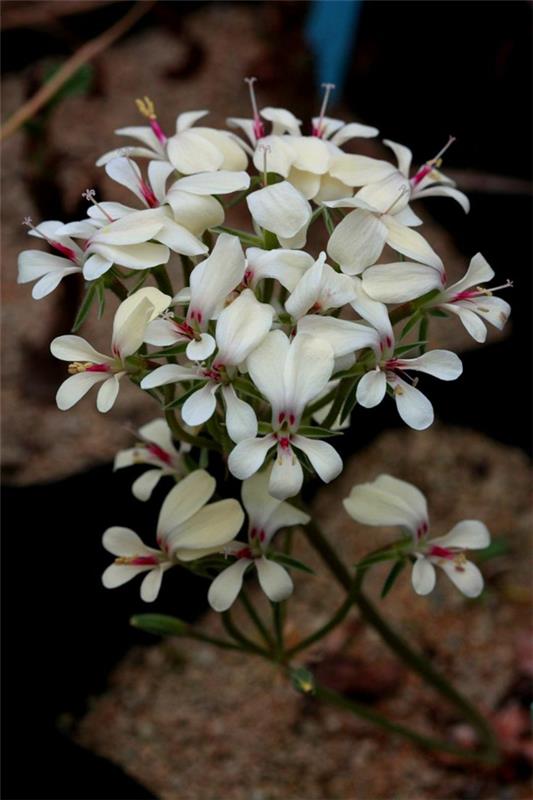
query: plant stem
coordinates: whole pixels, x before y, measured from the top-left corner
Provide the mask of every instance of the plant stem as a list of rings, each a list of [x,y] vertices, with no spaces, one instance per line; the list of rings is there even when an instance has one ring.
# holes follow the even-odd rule
[[[273,638],[260,617],[249,597],[245,589],[243,588],[240,594],[240,598],[244,607],[250,618],[261,635],[270,650],[273,650],[275,645]]]
[[[343,621],[351,607],[354,605],[354,589],[357,583],[354,581],[351,589],[346,599],[330,620],[287,652],[287,656],[290,658],[299,652],[306,649],[311,646],[314,642],[318,641],[324,637],[339,624]]]
[[[152,273],[154,277],[158,287],[163,293],[171,296],[172,298],[174,295],[174,291],[167,271],[165,265],[160,265],[152,269]]]
[[[396,654],[403,661],[416,672],[428,683],[460,710],[463,715],[475,727],[485,751],[483,759],[495,763],[498,759],[498,749],[493,732],[485,719],[470,702],[451,685],[425,658],[410,647],[397,632],[393,630],[363,593],[360,586],[365,571],[360,569],[353,596],[362,616],[380,635],[383,640]],[[309,541],[323,559],[340,584],[349,591],[353,585],[350,573],[317,525],[311,521],[303,529]]]
[[[228,634],[241,645],[241,649],[251,652],[257,653],[265,657],[270,660],[270,654],[266,650],[250,640],[235,626],[229,611],[227,611],[222,613],[222,618],[223,624]]]
[[[211,440],[198,436],[194,436],[188,433],[181,427],[176,419],[175,413],[173,409],[166,409],[164,412],[166,421],[173,435],[177,440],[189,443],[193,446],[201,447],[210,450],[221,452],[221,449],[219,445]]]
[[[273,622],[276,641],[276,647],[275,647],[277,659],[279,662],[283,662],[285,658],[284,648],[283,625],[283,614],[282,603],[278,602],[272,602],[272,608]]]

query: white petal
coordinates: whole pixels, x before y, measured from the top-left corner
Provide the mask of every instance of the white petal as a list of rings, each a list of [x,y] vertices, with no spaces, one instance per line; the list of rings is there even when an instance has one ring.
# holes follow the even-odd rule
[[[379,337],[374,329],[364,324],[328,316],[309,315],[302,318],[298,323],[298,333],[308,334],[329,344],[332,349],[335,358],[340,358],[366,347],[376,348],[379,343]]]
[[[272,135],[261,138],[260,144],[256,149],[253,158],[254,165],[259,172],[264,171],[265,152],[264,148],[268,148],[267,157],[267,171],[276,173],[286,178],[289,174],[294,156],[293,151],[282,137],[276,135]]]
[[[247,264],[247,271],[251,272],[250,283],[254,288],[262,278],[273,278],[277,280],[288,290],[292,291],[306,270],[310,268],[314,262],[313,257],[307,253],[302,251],[286,249],[276,249],[268,251],[257,248],[248,248],[246,252]]]
[[[215,172],[209,172],[194,174],[180,179],[172,186],[176,190],[186,191],[192,194],[199,195],[222,195],[243,190],[248,189],[250,184],[250,177],[245,171],[237,172],[220,170]]]
[[[125,356],[130,355],[140,347],[144,340],[145,333],[148,323],[152,321],[168,307],[172,298],[153,287],[146,287],[140,289],[122,302],[115,313],[113,324],[113,351],[118,352]]]
[[[157,526],[158,536],[165,536],[173,529],[186,521],[200,510],[211,498],[216,488],[216,481],[205,470],[196,470],[188,475],[172,488],[162,505]]]
[[[285,399],[283,373],[289,350],[289,338],[280,330],[276,330],[267,334],[260,345],[251,353],[247,360],[247,366],[253,381],[262,394],[266,397],[271,404],[274,417],[282,409]]]
[[[141,189],[142,177],[141,172],[137,164],[131,159],[123,157],[118,157],[107,162],[105,169],[108,176],[113,180],[129,189],[145,204],[145,200]]]
[[[173,364],[168,364],[157,368],[143,378],[140,385],[142,389],[149,389],[177,382],[188,380],[196,380],[201,379],[191,367],[183,367]]]
[[[191,427],[202,424],[211,418],[216,408],[216,392],[218,388],[218,384],[210,381],[200,389],[189,396],[182,407],[181,414],[185,423]]]
[[[396,221],[402,225],[410,227],[414,227],[419,226],[423,224],[423,220],[418,217],[412,210],[408,205],[400,211],[397,211],[395,206],[394,212],[394,216]]]
[[[132,486],[132,492],[136,499],[144,502],[150,499],[153,490],[163,475],[163,471],[160,469],[151,469],[153,470],[148,470],[136,479]]]
[[[265,107],[260,110],[260,115],[265,119],[273,123],[273,134],[278,135],[288,133],[298,136],[300,135],[300,127],[302,123],[294,114],[286,109],[277,107]]]
[[[452,187],[435,185],[431,187],[422,189],[414,192],[413,199],[419,199],[431,196],[447,196],[457,201],[465,213],[468,213],[470,209],[470,202],[467,196],[462,192]]]
[[[390,209],[390,213],[396,217],[397,213],[404,209],[407,205],[410,197],[410,184],[406,177],[400,172],[396,171],[383,180],[365,186],[357,193],[357,197],[363,200],[384,214]]]
[[[170,346],[182,341],[186,341],[186,337],[180,333],[175,323],[169,319],[156,319],[151,322],[147,326],[144,339],[145,343],[160,347]]]
[[[383,143],[387,146],[392,149],[397,159],[399,171],[405,176],[409,177],[412,159],[412,153],[410,149],[405,146],[384,138]]]
[[[294,497],[300,492],[303,482],[304,475],[302,467],[296,455],[290,446],[285,449],[278,445],[277,454],[272,469],[269,484],[269,491],[271,495],[280,500],[284,500],[290,497]]]
[[[186,351],[186,355],[189,360],[196,361],[202,361],[208,358],[216,349],[216,343],[214,338],[209,334],[203,333],[199,340],[192,340],[187,346]]]
[[[248,207],[256,223],[267,230],[286,238],[293,237],[305,227],[311,218],[311,207],[305,198],[287,181],[271,185],[250,194],[246,199]]]
[[[233,605],[242,587],[244,574],[247,568],[253,561],[242,558],[236,561],[220,573],[211,584],[208,593],[208,602],[213,609],[218,612],[225,612]]]
[[[203,255],[208,251],[208,247],[204,244],[184,226],[179,224],[171,219],[165,219],[164,223],[156,235],[157,240],[168,247],[174,252],[189,256]]]
[[[275,438],[270,435],[262,438],[249,439],[239,442],[231,452],[228,459],[228,467],[230,471],[237,479],[242,480],[249,478],[260,469],[270,448],[273,447],[276,442]]]
[[[366,373],[361,379],[358,384],[356,394],[357,403],[366,408],[373,408],[383,401],[386,391],[386,377],[383,371],[377,369]]]
[[[350,123],[343,126],[339,131],[335,133],[331,139],[332,144],[336,145],[339,147],[347,141],[353,138],[369,138],[377,136],[379,132],[378,128],[357,123]]]
[[[432,405],[424,394],[410,384],[396,376],[393,385],[394,393],[394,397],[399,415],[407,425],[416,430],[424,430],[430,426],[434,420],[434,414]]]
[[[321,176],[320,187],[314,198],[315,203],[319,204],[344,198],[352,193],[352,189],[337,178],[335,178],[328,174]]]
[[[18,272],[17,283],[23,284],[37,279],[52,272],[56,272],[60,274],[66,269],[75,268],[73,262],[68,259],[38,250],[27,250],[20,253],[18,260]]]
[[[487,328],[483,322],[474,311],[472,305],[470,309],[460,304],[443,303],[438,306],[444,310],[458,316],[467,331],[475,341],[481,343],[485,342],[487,335]]]
[[[349,154],[343,154],[331,159],[329,170],[329,174],[351,187],[362,186],[385,178],[396,171],[395,167],[387,162],[364,156]]]
[[[132,269],[148,269],[152,267],[167,263],[170,257],[170,252],[168,248],[162,244],[146,243],[118,246],[110,245],[99,242],[91,245],[90,249],[100,255],[106,260],[119,265]]]
[[[111,364],[113,359],[95,350],[86,340],[81,337],[73,335],[65,335],[55,338],[50,345],[50,352],[58,359],[70,362],[80,361],[81,362],[89,362],[97,364]]]
[[[277,506],[270,514],[262,526],[266,536],[263,545],[267,545],[278,530],[284,527],[298,525],[306,525],[310,520],[310,516],[286,502],[278,502]]]
[[[304,315],[317,301],[319,297],[325,260],[325,253],[321,253],[319,257],[312,266],[306,271],[289,297],[285,302],[285,309],[294,319],[298,319]]]
[[[290,146],[294,153],[292,166],[300,170],[310,172],[321,175],[327,172],[330,160],[330,156],[328,148],[324,141],[317,137],[313,136],[308,136],[290,137],[285,137],[285,142]]]
[[[410,258],[433,267],[441,272],[443,271],[443,265],[442,261],[429,244],[419,233],[399,223],[390,215],[384,215],[383,220],[388,230],[387,242],[394,250]]]
[[[474,299],[473,304],[475,313],[479,315],[500,330],[504,327],[511,312],[511,306],[505,301],[499,297],[483,296]]]
[[[246,289],[239,297],[223,310],[218,319],[216,327],[216,338],[218,349],[216,363],[228,365],[238,365],[244,362],[252,351],[256,349],[270,330],[274,313],[272,306],[267,303],[259,303],[251,289]]]
[[[427,508],[424,495],[412,485],[389,476],[382,475],[372,483],[366,483],[354,486],[349,496],[343,502],[346,511],[355,520],[361,523],[379,526],[402,526],[407,528],[415,534],[427,520]]]
[[[168,540],[171,548],[180,558],[180,548],[191,549],[199,549],[221,547],[233,539],[241,527],[244,520],[244,512],[236,499],[226,499],[205,506],[174,530],[169,533]]]
[[[328,483],[335,479],[342,471],[343,465],[342,459],[337,452],[329,443],[318,440],[297,435],[292,437],[292,444],[306,454],[318,476],[326,483]]]
[[[490,534],[485,524],[478,520],[463,520],[454,526],[447,535],[440,537],[431,540],[431,544],[437,544],[444,547],[457,547],[467,549],[483,549],[489,546],[490,542]]]
[[[255,564],[257,569],[259,582],[262,589],[269,599],[273,602],[281,602],[286,599],[292,594],[294,586],[291,578],[286,570],[279,564],[265,557],[256,560]]]
[[[217,151],[222,154],[223,160],[219,167],[206,168],[197,171],[210,171],[216,169],[238,172],[246,170],[248,163],[248,158],[240,140],[233,134],[226,131],[204,127],[194,129],[204,140],[206,140],[216,147]]]
[[[176,453],[170,429],[165,420],[157,418],[139,428],[139,434],[146,441],[157,444],[160,448],[169,453]]]
[[[222,167],[224,159],[223,152],[196,131],[187,130],[169,138],[167,144],[167,158],[177,171],[185,175],[201,172],[209,172],[217,170]]]
[[[111,268],[113,261],[94,252],[85,262],[83,268],[83,275],[86,280],[90,281],[95,280],[103,275]]]
[[[157,153],[161,151],[161,145],[150,125],[144,126],[129,126],[114,130],[117,135],[126,136],[137,139],[149,148]]]
[[[180,133],[190,128],[200,119],[209,114],[209,111],[205,110],[198,110],[196,111],[182,112],[177,116],[176,123],[176,132]]]
[[[97,394],[97,409],[102,413],[107,413],[113,406],[118,395],[120,386],[119,383],[119,375],[111,375],[102,385]]]
[[[254,410],[249,404],[238,398],[232,385],[222,387],[222,392],[226,407],[226,425],[228,434],[233,442],[237,443],[243,440],[257,437],[258,424]]]
[[[141,583],[140,591],[141,599],[146,603],[155,601],[159,593],[162,581],[164,570],[160,565],[150,570]]]
[[[175,183],[167,193],[166,202],[170,205],[175,221],[187,228],[196,235],[202,235],[206,229],[223,224],[225,216],[223,207],[216,199],[210,196],[196,195],[175,188]]]
[[[463,370],[462,363],[458,356],[454,352],[443,350],[433,350],[416,358],[408,359],[400,359],[402,369],[420,371],[446,381],[455,380],[461,375]]]
[[[111,564],[104,572],[102,576],[102,582],[105,588],[111,589],[116,588],[128,582],[139,574],[152,570],[152,566],[139,566],[124,564],[119,565],[115,564]]]
[[[416,553],[416,560],[413,566],[411,578],[413,587],[416,593],[420,595],[427,595],[434,589],[436,581],[436,576],[435,569],[428,559]]]
[[[112,554],[121,557],[132,557],[142,555],[146,555],[157,552],[146,546],[135,532],[128,528],[118,526],[114,526],[107,529],[103,535],[102,542],[104,548]]]
[[[288,182],[292,184],[302,195],[307,200],[314,198],[317,194],[321,185],[321,176],[312,172],[300,170],[292,167],[287,177]]]
[[[362,272],[365,268],[375,263],[382,252],[387,236],[387,229],[381,220],[373,214],[360,208],[349,213],[336,227],[328,242],[327,249],[328,255],[341,266],[343,272],[352,275]]]
[[[452,297],[466,289],[488,282],[494,278],[495,273],[481,253],[477,253],[471,260],[467,271],[461,280],[451,286],[446,292],[447,297]]]
[[[92,238],[92,242],[117,246],[140,244],[151,240],[161,227],[165,217],[164,211],[160,209],[148,209],[133,212],[101,228]]]
[[[60,410],[67,410],[74,406],[80,399],[84,397],[91,388],[95,384],[107,379],[108,374],[104,372],[84,372],[75,374],[63,381],[56,394],[56,401],[57,405]]]
[[[418,298],[430,291],[442,288],[441,273],[431,267],[413,262],[396,262],[398,263],[382,264],[371,267],[365,271],[362,277],[362,285],[364,290],[372,299],[385,303],[401,303]]]
[[[285,388],[285,411],[294,413],[297,420],[308,403],[313,399],[323,390],[330,378],[334,367],[334,354],[330,345],[326,342],[304,333],[298,332],[292,341],[285,362],[283,377]]]
[[[354,300],[351,301],[351,305],[356,312],[373,327],[379,332],[381,339],[387,347],[391,347],[394,339],[393,331],[391,325],[387,308],[384,304],[371,298],[365,290],[361,279],[353,275],[352,279],[356,296]]]
[[[478,567],[471,562],[467,561],[459,565],[453,561],[443,560],[438,564],[446,573],[450,579],[465,596],[472,598],[479,596],[483,590],[484,584],[483,577]]]
[[[209,257],[197,265],[192,271],[190,277],[191,299],[188,314],[189,319],[196,317],[202,326],[207,327],[208,320],[213,318],[215,314],[223,304],[227,296],[243,279],[245,268],[245,257],[238,237],[226,234],[220,234]]]
[[[166,184],[169,176],[175,171],[170,163],[161,161],[151,161],[148,165],[148,177],[149,183],[157,199],[161,204],[165,202],[166,188]]]

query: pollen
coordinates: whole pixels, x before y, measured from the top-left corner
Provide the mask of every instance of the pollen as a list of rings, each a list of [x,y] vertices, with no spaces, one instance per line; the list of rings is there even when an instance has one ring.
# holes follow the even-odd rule
[[[143,98],[137,98],[135,101],[137,108],[141,114],[150,120],[157,118],[155,111],[155,105],[153,101],[147,96]]]
[[[73,362],[69,364],[68,369],[69,374],[73,375],[87,371],[92,366],[91,362]]]

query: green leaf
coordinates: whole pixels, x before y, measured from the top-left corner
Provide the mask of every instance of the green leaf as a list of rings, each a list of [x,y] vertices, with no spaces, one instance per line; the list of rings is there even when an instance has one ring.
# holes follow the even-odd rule
[[[416,311],[403,328],[399,338],[402,340],[417,323],[419,319],[420,315],[419,311]]]
[[[381,594],[382,600],[389,593],[393,586],[396,580],[405,567],[407,562],[403,559],[398,561],[394,564],[389,572],[382,589]]]
[[[298,434],[310,438],[329,438],[343,435],[343,431],[334,431],[327,428],[323,428],[318,426],[300,426],[298,429]]]
[[[342,424],[351,414],[357,403],[356,395],[359,379],[356,379],[352,384],[347,395],[340,413],[340,423]]]
[[[170,357],[178,355],[184,352],[187,346],[187,342],[183,342],[176,345],[160,350],[148,353],[148,358],[159,358]]]
[[[173,409],[177,407],[181,407],[188,398],[190,396],[201,387],[200,385],[201,381],[195,381],[193,386],[187,391],[180,396],[164,407],[165,410]]]
[[[331,217],[329,210],[325,207],[322,208],[324,222],[327,230],[330,235],[334,232],[335,226]]]
[[[450,318],[449,314],[439,309],[435,308],[431,309],[429,309],[427,313],[431,316],[445,318]]]
[[[188,624],[178,618],[169,615],[153,614],[140,614],[131,617],[130,624],[135,627],[152,634],[162,636],[182,636],[187,634],[188,628]]]
[[[96,286],[96,294],[98,302],[97,317],[99,319],[101,319],[104,313],[105,307],[105,289],[103,283],[97,281]]]
[[[83,324],[89,313],[96,294],[96,283],[90,283],[77,314],[72,329],[72,333],[77,332]]]
[[[233,386],[238,392],[257,400],[265,402],[264,398],[261,394],[251,382],[243,378],[239,378],[233,381]]]
[[[269,559],[279,563],[287,567],[305,572],[313,575],[316,573],[312,569],[302,562],[286,554],[277,552],[269,554]]]
[[[149,274],[150,274],[150,270],[140,270],[140,274],[137,280],[133,285],[128,291],[128,296],[130,296],[143,286],[147,279]],[[129,275],[125,277],[130,277]]]
[[[428,337],[428,333],[429,321],[427,315],[424,314],[422,317],[419,328],[419,339],[422,343],[420,347],[420,353],[424,354],[426,350],[426,344]]]
[[[259,421],[258,424],[258,433],[265,435],[272,433],[272,426],[271,424],[264,421]]]
[[[484,562],[490,559],[509,553],[511,548],[508,541],[503,537],[493,540],[488,547],[476,554],[476,562]]]
[[[408,344],[400,346],[394,349],[394,355],[401,355],[406,353],[413,349],[421,347],[428,343],[425,341],[419,341]]]
[[[293,687],[299,692],[306,694],[314,694],[316,690],[315,687],[315,682],[313,674],[306,667],[299,667],[299,668],[292,670],[290,674]]]

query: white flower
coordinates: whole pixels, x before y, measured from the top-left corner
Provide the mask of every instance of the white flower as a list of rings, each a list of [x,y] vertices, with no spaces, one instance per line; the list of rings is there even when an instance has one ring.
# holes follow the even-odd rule
[[[108,356],[98,352],[84,339],[78,336],[68,335],[55,338],[50,345],[50,350],[55,357],[62,360],[72,362],[69,366],[70,377],[62,383],[56,395],[56,402],[60,410],[68,410],[80,400],[95,384],[103,382],[97,396],[97,407],[100,412],[104,413],[110,410],[118,395],[120,379],[127,373],[126,358],[134,354],[143,343],[146,325],[169,305],[171,298],[154,288],[143,288],[122,302],[116,311],[113,324],[112,349],[113,356]]]
[[[237,560],[216,577],[209,589],[208,600],[213,609],[219,612],[228,610],[236,599],[241,589],[245,572],[250,565],[255,566],[261,588],[272,602],[282,602],[293,592],[293,583],[285,568],[269,557],[269,547],[275,533],[282,527],[305,524],[311,519],[308,515],[287,503],[272,497],[268,491],[271,470],[267,469],[251,477],[242,483],[242,502],[249,517],[248,534],[248,545],[236,541],[228,554]]]
[[[124,584],[140,573],[146,573],[141,585],[141,598],[146,602],[152,602],[157,598],[164,572],[176,563],[192,561],[213,553],[221,552],[238,532],[244,519],[244,512],[236,499],[228,499],[206,505],[215,491],[216,482],[206,471],[199,470],[190,474],[174,487],[167,496],[161,508],[157,526],[156,538],[159,549],[148,548],[131,529],[111,526],[103,535],[103,547],[118,558],[105,571],[102,578],[105,588],[115,588]]]
[[[307,312],[316,313],[322,313],[333,308],[339,308],[355,299],[356,294],[353,282],[349,276],[339,274],[325,263],[326,255],[323,251],[313,265],[303,275],[285,302],[285,310],[296,320],[304,316]]]
[[[178,293],[174,298],[175,303],[188,302],[188,311],[184,321],[175,321],[167,318],[156,320],[149,325],[145,339],[146,343],[158,346],[167,346],[182,342],[189,342],[186,351],[187,357],[191,360],[205,360],[215,351],[215,339],[206,331],[210,320],[218,318],[230,293],[243,281],[245,270],[245,258],[238,237],[226,234],[220,234],[210,255],[193,269],[190,276],[190,286]]]
[[[198,127],[191,129],[197,120],[208,114],[208,111],[193,111],[179,114],[176,121],[176,133],[168,139],[159,128],[159,136],[152,123],[156,116],[150,117],[151,126],[132,126],[115,130],[116,134],[130,137],[138,140],[142,145],[117,148],[101,156],[96,163],[100,166],[119,156],[139,157],[167,161],[181,174],[188,175],[199,172],[211,172],[219,169],[241,171],[247,168],[247,156],[242,147],[228,132],[205,127]]]
[[[114,470],[141,464],[152,467],[135,480],[132,486],[133,495],[142,502],[149,499],[155,487],[163,476],[170,475],[177,477],[181,476],[185,471],[182,457],[182,451],[189,449],[189,445],[180,445],[180,452],[175,448],[170,429],[164,419],[158,418],[142,426],[138,432],[141,440],[135,447],[119,451],[114,459]]]
[[[490,535],[485,525],[477,520],[465,520],[455,525],[447,535],[428,540],[429,525],[426,501],[423,494],[413,485],[386,475],[381,475],[375,481],[353,487],[349,497],[343,501],[345,509],[352,518],[361,523],[379,526],[401,526],[411,533],[413,540],[412,554],[415,558],[412,574],[412,584],[417,594],[424,595],[432,592],[436,581],[435,566],[441,567],[459,590],[468,597],[477,597],[483,589],[483,578],[477,566],[466,559],[465,551],[486,548],[490,542]]]
[[[219,316],[215,332],[217,352],[211,366],[191,368],[172,364],[161,366],[143,378],[140,387],[146,389],[186,380],[206,381],[203,387],[188,397],[181,410],[183,420],[190,426],[201,425],[215,413],[217,399],[216,394],[220,386],[226,407],[226,425],[230,438],[234,441],[256,436],[257,430],[257,420],[251,406],[237,397],[230,380],[238,374],[236,368],[245,362],[248,356],[264,339],[271,327],[274,310],[269,304],[260,303],[250,289],[246,289]]]
[[[307,404],[321,393],[330,379],[334,364],[333,351],[327,343],[305,334],[297,333],[291,343],[283,332],[277,330],[269,333],[258,348],[248,357],[247,366],[252,380],[271,405],[273,432],[261,438],[247,438],[239,442],[229,455],[228,466],[233,475],[241,480],[249,478],[260,469],[269,450],[276,446],[276,457],[269,481],[269,494],[281,500],[296,495],[303,484],[303,470],[294,449],[303,451],[322,480],[329,483],[342,471],[342,461],[333,447],[327,443],[298,434],[301,418]]]
[[[312,215],[311,206],[298,190],[287,181],[283,181],[265,187],[248,195],[246,201],[254,222],[262,228],[273,233],[277,236],[282,247],[291,248],[300,248],[305,244],[308,226]]]
[[[82,250],[69,236],[55,234],[57,230],[63,226],[62,222],[56,220],[44,221],[37,228],[32,225],[31,218],[27,217],[23,223],[30,228],[29,235],[46,240],[61,256],[55,255],[39,250],[28,250],[21,252],[18,258],[18,272],[17,283],[22,284],[37,280],[32,290],[32,297],[39,300],[52,292],[66,275],[83,272],[81,265],[83,258]]]
[[[433,407],[425,395],[416,388],[416,380],[412,381],[408,373],[412,371],[422,372],[447,381],[456,379],[462,374],[462,363],[456,354],[445,350],[434,350],[415,358],[394,357],[394,341],[389,328],[381,339],[381,354],[377,356],[375,369],[366,373],[358,383],[356,394],[357,402],[365,408],[376,407],[384,398],[388,387],[392,392],[399,415],[405,423],[416,430],[423,430],[430,426],[434,419]],[[392,342],[387,346],[386,341]]]
[[[340,265],[342,271],[350,275],[358,274],[377,262],[386,243],[399,253],[442,272],[443,266],[441,259],[421,235],[396,219],[393,213],[395,205],[401,201],[403,193],[399,192],[391,206],[384,210],[374,207],[358,196],[325,202],[330,207],[350,207],[355,208],[336,227],[329,240],[327,247],[327,254]]]
[[[454,314],[459,318],[470,335],[478,342],[485,342],[487,331],[483,319],[501,330],[507,321],[511,310],[510,305],[501,298],[491,296],[496,289],[506,288],[512,285],[509,281],[502,286],[491,289],[483,289],[478,284],[486,283],[494,278],[494,272],[484,257],[479,252],[471,260],[468,270],[462,279],[444,290],[428,303],[428,308],[436,307]]]
[[[446,281],[446,275],[444,271],[440,271],[424,264],[404,261],[399,262],[375,265],[365,270],[362,276],[362,286],[366,294],[372,299],[381,303],[401,303],[416,299],[431,291],[442,289]]]

